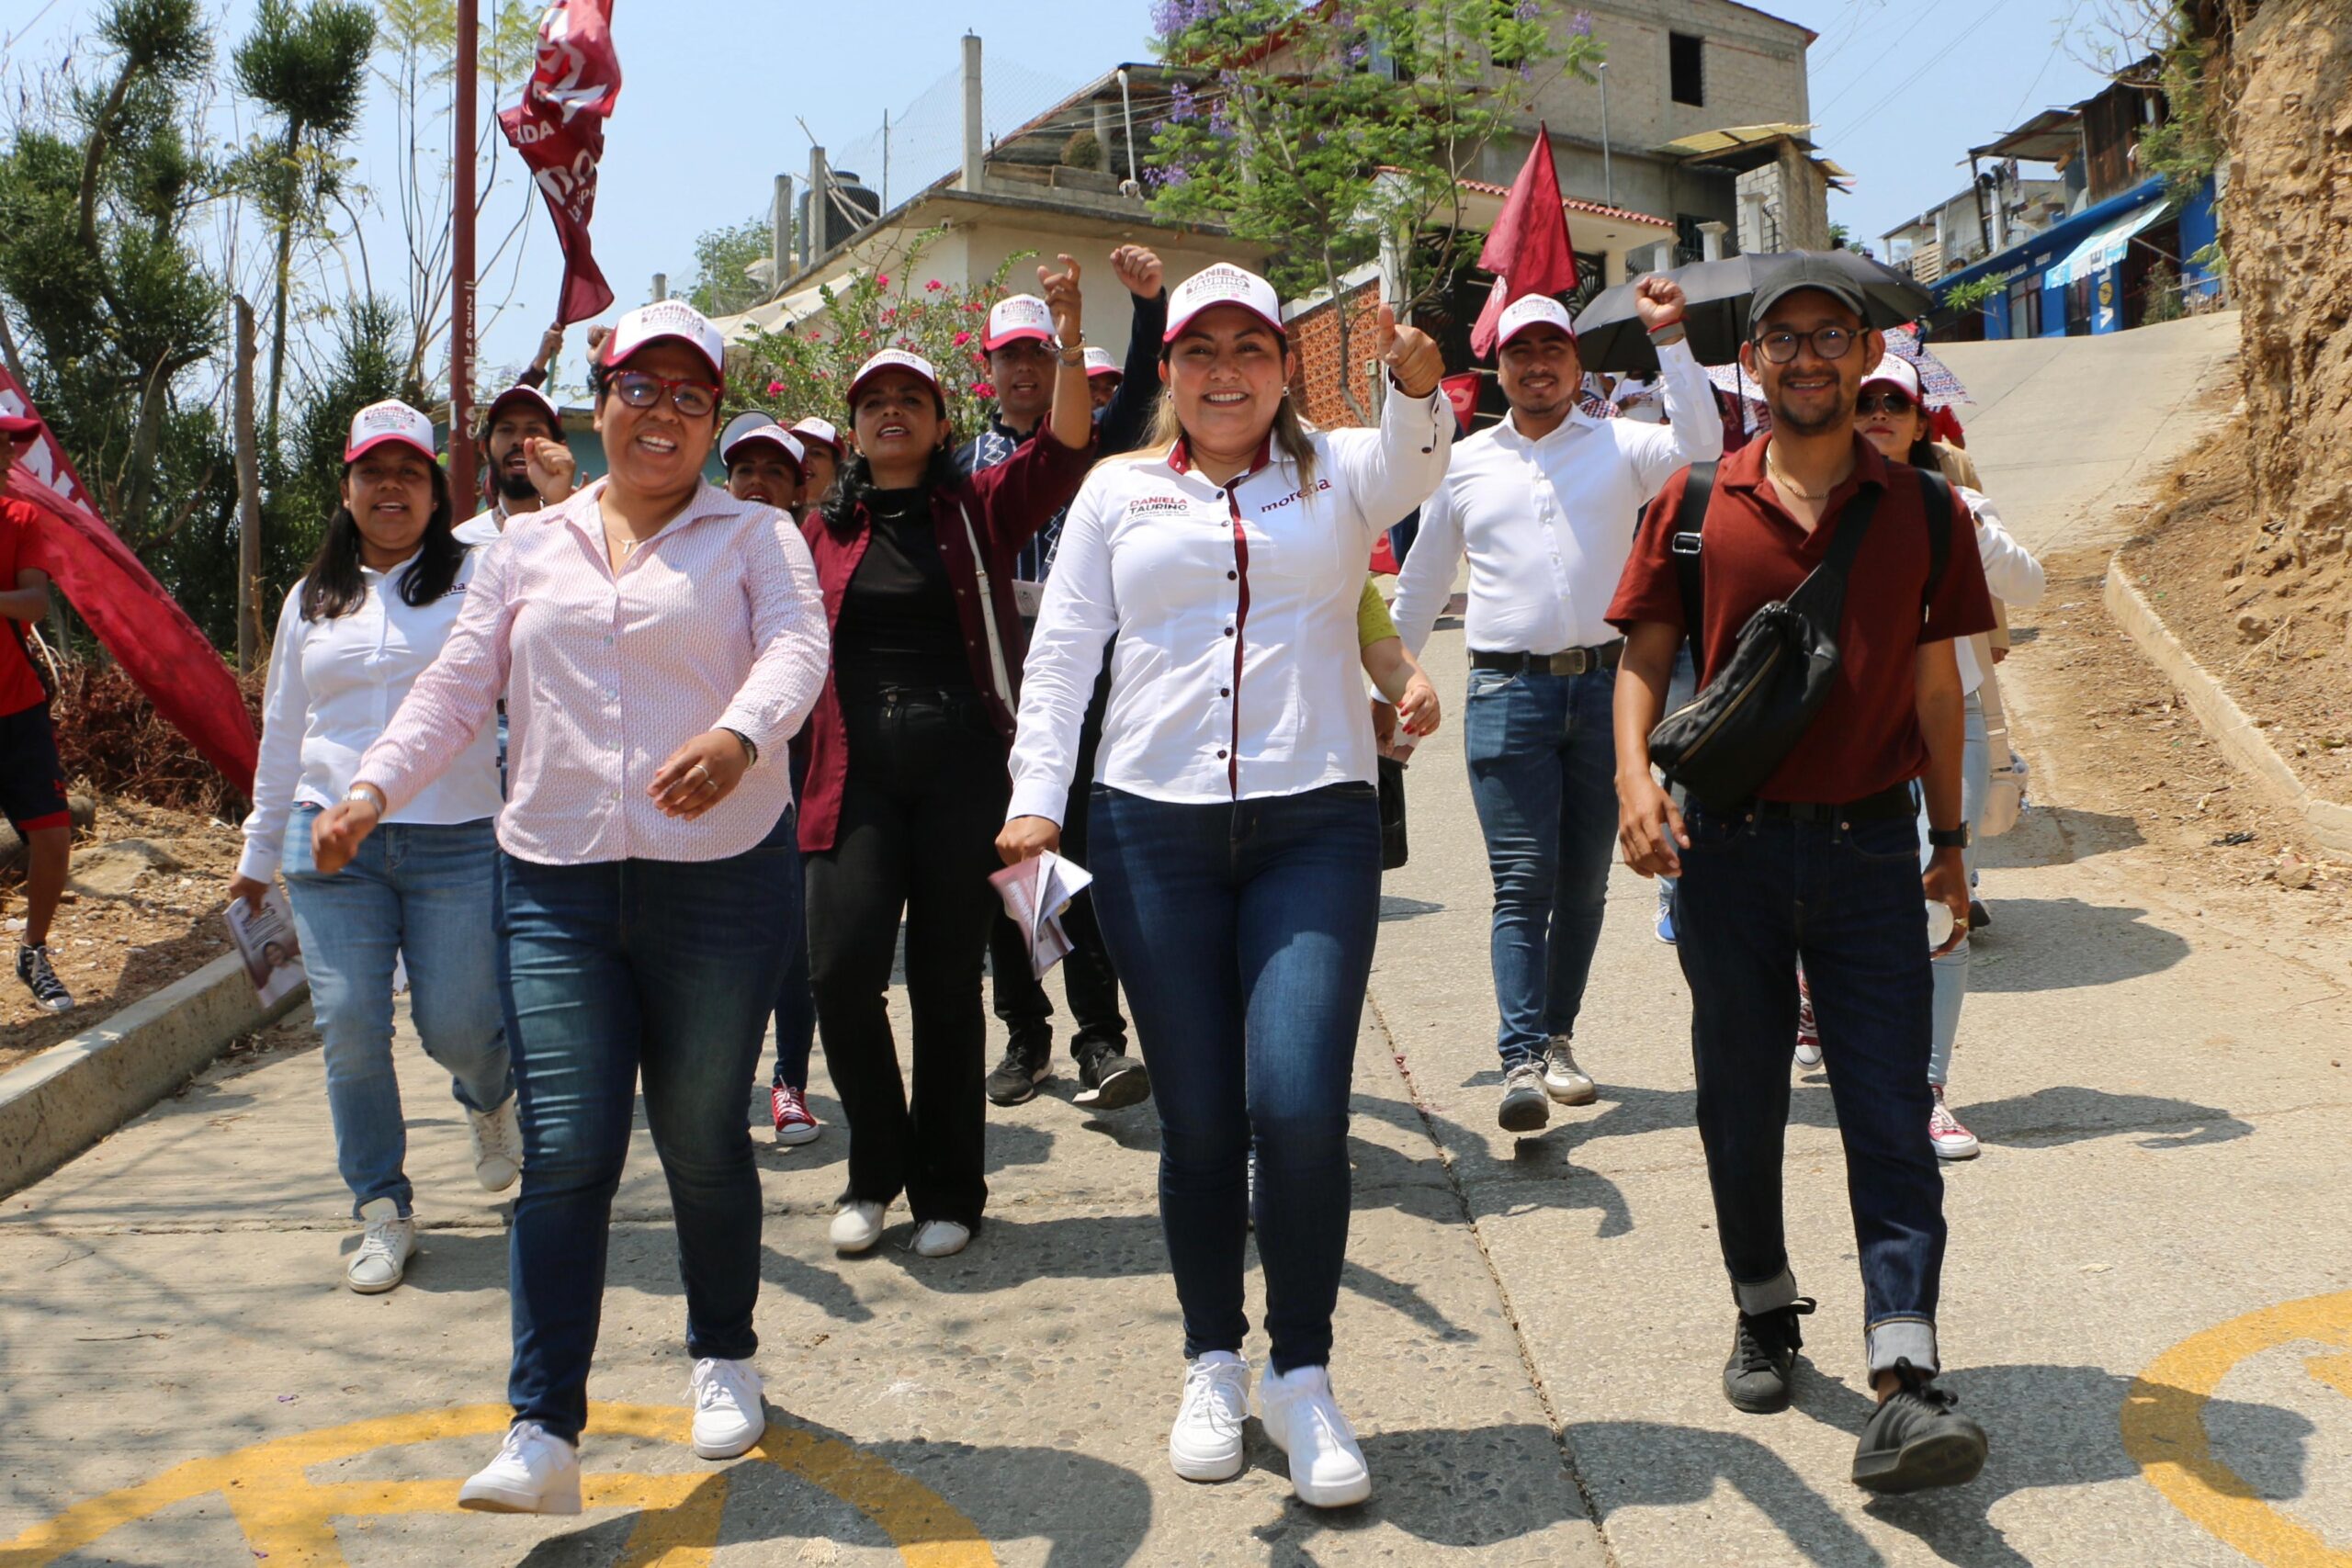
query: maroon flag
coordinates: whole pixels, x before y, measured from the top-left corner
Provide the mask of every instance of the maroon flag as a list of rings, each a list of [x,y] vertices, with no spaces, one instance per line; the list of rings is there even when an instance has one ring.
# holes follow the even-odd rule
[[[1475,370],[1442,379],[1441,386],[1457,418],[1459,434],[1466,434],[1470,431],[1480,390],[1480,375]]]
[[[238,791],[250,798],[257,759],[257,740],[235,678],[199,629],[93,507],[86,490],[46,424],[29,452],[6,474],[6,497],[27,502],[41,514],[43,525],[33,531],[20,562],[48,572],[88,626],[156,708]],[[38,415],[12,376],[0,367],[0,412]]]
[[[1512,184],[1500,214],[1480,254],[1478,266],[1496,274],[1495,286],[1471,333],[1472,352],[1483,358],[1495,351],[1499,315],[1512,301],[1530,295],[1561,295],[1577,288],[1577,268],[1546,127],[1541,127],[1525,164]]]
[[[536,64],[520,105],[499,113],[501,130],[531,171],[554,220],[565,261],[565,278],[555,322],[560,326],[591,318],[609,307],[615,297],[593,258],[590,238],[605,119],[614,108],[623,81],[609,30],[611,0],[553,0],[541,17]]]

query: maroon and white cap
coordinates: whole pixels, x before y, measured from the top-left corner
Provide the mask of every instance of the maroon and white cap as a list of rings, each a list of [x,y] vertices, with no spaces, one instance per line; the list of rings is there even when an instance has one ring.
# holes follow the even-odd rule
[[[1549,295],[1531,294],[1511,302],[1498,317],[1497,331],[1497,352],[1517,335],[1539,325],[1552,325],[1574,340],[1573,320],[1565,307]]]
[[[435,457],[434,427],[425,414],[398,400],[386,400],[365,407],[353,417],[343,461],[354,462],[363,454],[387,443],[404,443],[431,461]]]
[[[605,346],[603,363],[606,367],[617,367],[653,343],[674,340],[687,344],[701,355],[715,377],[724,379],[724,339],[709,320],[684,300],[669,299],[641,307],[622,315]]]
[[[721,465],[730,464],[737,450],[754,442],[766,442],[778,447],[790,460],[796,471],[802,469],[806,452],[800,440],[764,414],[754,412],[739,416],[727,427],[718,445]]]
[[[996,303],[989,310],[982,341],[983,351],[992,352],[1013,341],[1029,340],[1055,344],[1057,335],[1050,310],[1044,299],[1026,294],[1012,296]]]
[[[837,459],[843,455],[843,445],[838,428],[829,421],[812,416],[799,420],[789,429],[789,433],[799,438],[805,446],[820,445],[828,448]]]
[[[1124,372],[1119,362],[1107,348],[1088,345],[1083,352],[1086,373],[1090,379],[1098,377],[1106,376],[1123,379]]]
[[[1172,344],[1200,311],[1222,305],[1238,305],[1262,319],[1277,334],[1285,334],[1278,296],[1271,283],[1261,276],[1229,264],[1216,264],[1192,276],[1172,291],[1170,303],[1170,321],[1162,341]]]
[[[849,389],[845,401],[854,412],[861,390],[871,378],[884,372],[895,369],[908,372],[926,382],[944,405],[946,399],[936,369],[927,358],[903,350],[888,349],[875,355],[859,368]]]
[[[1887,352],[1862,379],[1860,386],[1866,388],[1873,383],[1892,386],[1901,390],[1915,405],[1923,404],[1924,395],[1921,382],[1916,368],[1909,361],[1892,352]]]
[[[483,428],[494,424],[502,410],[511,403],[521,402],[528,405],[531,410],[545,416],[550,427],[560,436],[562,433],[560,412],[555,403],[537,387],[519,382],[501,393],[489,404],[482,416]]]

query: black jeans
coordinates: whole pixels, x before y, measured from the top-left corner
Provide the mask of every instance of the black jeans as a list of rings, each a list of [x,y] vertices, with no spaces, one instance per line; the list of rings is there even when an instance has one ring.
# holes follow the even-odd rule
[[[944,1219],[977,1228],[988,1191],[983,1177],[985,1032],[978,986],[989,920],[1001,905],[988,875],[1001,864],[993,848],[1010,795],[1005,747],[976,695],[897,688],[876,694],[842,694],[849,763],[834,845],[805,858],[809,956],[820,1043],[850,1130],[848,1198],[887,1203],[904,1191],[918,1220]],[[886,1003],[902,911],[906,921],[905,972],[913,1031],[911,1103],[901,1077]]]
[[[1061,963],[1067,998],[1078,1026],[1069,1046],[1075,1059],[1083,1048],[1100,1044],[1125,1053],[1128,1025],[1121,1011],[1118,976],[1097,919],[1091,890],[1079,894],[1062,919],[1073,949]],[[1033,974],[1020,928],[1000,912],[989,936],[994,1012],[1016,1042],[1031,1037],[1048,1040],[1053,1008],[1040,980]],[[1084,716],[1071,786],[1063,819],[1060,853],[1091,872],[1088,825],[1089,804],[1110,682],[1110,665],[1107,649],[1103,667]]]
[[[1864,1291],[1867,1352],[1873,1373],[1906,1359],[1926,1372],[1939,1368],[1935,1320],[1946,1235],[1939,1167],[1922,1128],[1929,1113],[1930,973],[1916,824],[1907,817],[1798,822],[1692,807],[1679,896],[1678,954],[1690,987],[1698,1122],[1714,1200],[1719,1241],[1739,1309],[1753,1314],[1789,1304],[1798,1294],[1786,1250],[1782,1206],[1783,1143],[1791,1100],[1789,1054],[1798,1012],[1797,962],[1808,976],[1842,1143]]]

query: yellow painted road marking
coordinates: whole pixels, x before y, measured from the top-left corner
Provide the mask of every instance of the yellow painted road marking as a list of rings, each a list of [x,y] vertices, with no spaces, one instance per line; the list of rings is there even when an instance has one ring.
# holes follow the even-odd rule
[[[2281,1513],[2212,1453],[2203,1421],[2203,1408],[2228,1372],[2254,1355],[2301,1341],[2352,1348],[2352,1291],[2297,1301],[2251,1313],[2198,1334],[2164,1353],[2133,1382],[2120,1417],[2126,1450],[2164,1496],[2199,1527],[2266,1568],[2352,1568],[2352,1551],[2333,1548],[2318,1533]],[[2352,1354],[2310,1357],[2305,1367],[2319,1381],[2352,1395]]]
[[[0,1568],[43,1568],[131,1523],[206,1494],[224,1496],[250,1548],[276,1568],[345,1568],[334,1526],[334,1518],[456,1511],[456,1480],[312,1483],[309,1469],[381,1450],[503,1432],[513,1416],[504,1404],[478,1404],[382,1417],[271,1439],[220,1457],[187,1461],[149,1481],[81,1503],[0,1544]],[[777,1424],[748,1456],[807,1481],[856,1508],[891,1540],[906,1568],[996,1568],[996,1559],[976,1526],[945,1499],[882,1461],[847,1443]],[[717,1547],[731,1471],[653,1474],[590,1473],[582,1477],[585,1507],[636,1510],[640,1516],[625,1547],[622,1568],[708,1568]],[[599,1433],[685,1445],[692,1414],[681,1408],[601,1404],[592,1407],[591,1427]]]

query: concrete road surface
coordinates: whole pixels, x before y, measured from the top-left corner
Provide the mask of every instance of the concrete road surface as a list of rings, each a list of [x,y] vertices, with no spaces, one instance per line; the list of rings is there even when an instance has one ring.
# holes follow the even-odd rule
[[[1498,1131],[1485,866],[1453,721],[1412,766],[1412,863],[1392,876],[1354,1080],[1355,1208],[1334,1371],[1377,1479],[1371,1505],[1321,1516],[1291,1502],[1281,1460],[1252,1425],[1250,1471],[1231,1484],[1187,1485],[1164,1462],[1181,1337],[1154,1207],[1155,1127],[1148,1107],[1097,1118],[1070,1103],[1067,1063],[1048,1096],[990,1116],[990,1224],[966,1256],[932,1263],[905,1253],[905,1215],[876,1254],[839,1260],[823,1239],[846,1144],[820,1069],[820,1143],[760,1154],[768,1203],[759,1330],[775,1427],[763,1452],[729,1467],[695,1462],[680,1441],[685,1378],[676,1267],[659,1178],[641,1145],[622,1194],[588,1449],[592,1510],[571,1521],[459,1516],[453,1487],[494,1445],[507,1345],[502,1205],[469,1189],[460,1120],[420,1054],[404,1056],[424,1247],[399,1292],[363,1300],[338,1287],[348,1204],[334,1178],[315,1051],[217,1073],[40,1186],[0,1203],[0,1564],[1555,1564],[1654,1568],[1710,1564],[2202,1565],[2352,1562],[2352,1226],[2344,1200],[2347,1006],[2339,970],[2201,917],[2197,895],[2124,862],[2136,824],[2069,807],[2064,779],[2036,773],[2044,809],[1990,852],[1984,890],[1998,921],[1978,951],[1952,1093],[1985,1153],[1946,1175],[1952,1240],[1941,1320],[1952,1388],[1993,1435],[1987,1472],[1963,1490],[1873,1505],[1844,1479],[1865,1406],[1854,1251],[1826,1079],[1800,1074],[1789,1141],[1790,1220],[1800,1282],[1818,1299],[1794,1410],[1768,1418],[1733,1413],[1717,1388],[1732,1323],[1692,1119],[1685,997],[1672,951],[1652,939],[1652,887],[1621,871],[1577,1041],[1602,1095],[1532,1138]],[[1969,347],[1950,356],[1983,400],[1973,445],[2027,537],[2042,542],[2195,434],[2185,393],[2222,361],[2227,328],[2207,321],[2095,343]],[[1465,679],[1460,631],[1442,631],[1428,660],[1452,705]]]

